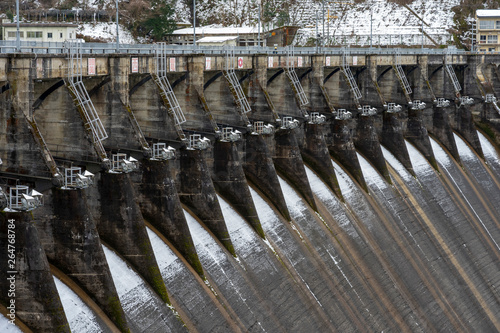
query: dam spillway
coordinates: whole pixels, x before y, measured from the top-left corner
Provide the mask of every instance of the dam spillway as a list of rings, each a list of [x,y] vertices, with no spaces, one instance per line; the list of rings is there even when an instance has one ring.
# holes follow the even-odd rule
[[[500,203],[500,148],[498,55],[446,51],[436,52],[393,50],[284,50],[256,53],[224,49],[177,53],[162,44],[149,53],[96,54],[75,43],[58,54],[0,53],[0,159],[1,214],[0,235],[1,264],[0,303],[2,332],[314,332],[500,332]]]

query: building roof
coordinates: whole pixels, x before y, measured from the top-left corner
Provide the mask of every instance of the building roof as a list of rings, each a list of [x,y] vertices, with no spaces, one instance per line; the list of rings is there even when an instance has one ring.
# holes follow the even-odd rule
[[[78,25],[73,23],[59,22],[50,22],[52,23],[44,22],[38,22],[30,23],[20,22],[20,27],[73,27],[77,29]],[[2,23],[1,25],[4,27],[16,27],[16,23]]]
[[[479,17],[500,17],[500,9],[478,9],[476,12],[476,16]]]
[[[199,43],[222,43],[227,41],[234,40],[238,38],[237,36],[216,36],[212,37],[205,37],[198,40],[196,41]]]
[[[258,27],[222,27],[206,26],[204,27],[196,27],[196,34],[203,35],[233,35],[250,34],[254,34],[258,33]],[[193,35],[193,28],[191,27],[189,28],[179,29],[172,32],[172,35]],[[263,31],[261,28],[261,34]]]

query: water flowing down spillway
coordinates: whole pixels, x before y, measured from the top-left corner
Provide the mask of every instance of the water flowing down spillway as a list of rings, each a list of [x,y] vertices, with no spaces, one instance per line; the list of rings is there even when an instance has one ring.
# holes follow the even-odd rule
[[[223,331],[232,331],[234,323],[223,307],[219,303],[214,294],[196,274],[194,271],[188,268],[188,264],[182,260],[180,254],[176,253],[154,232],[149,227],[147,230],[160,271],[168,291],[172,302],[176,305],[176,309],[185,314],[183,317],[188,328],[192,328],[200,332]]]
[[[498,280],[498,259],[493,258],[499,253],[486,248],[481,240],[485,236],[483,232],[478,233],[476,225],[480,224],[465,200],[452,185],[454,180],[465,179],[464,175],[440,146],[433,143],[433,149],[440,168],[446,169],[438,174],[418,151],[410,144],[406,142],[414,172],[418,178],[414,181],[398,181],[398,177],[393,177],[396,187],[406,202],[414,207],[416,220],[422,226],[422,230],[413,234],[422,234],[422,240],[432,243],[422,248],[435,271],[439,288],[437,291],[446,295],[445,304],[434,299],[433,303],[439,306],[454,325],[459,325],[456,330],[465,330],[478,329],[486,331],[495,330],[499,323],[495,316],[497,304],[495,294],[487,280]],[[465,189],[461,189],[467,195],[471,194]]]
[[[171,309],[170,310],[135,271],[130,268],[124,260],[103,244],[103,249],[109,266],[114,283],[129,325],[132,331],[137,332],[179,332],[182,328],[182,326]]]
[[[494,176],[498,179],[500,179],[500,158],[496,149],[491,143],[480,131],[477,132],[486,162],[490,168],[495,171]]]
[[[100,324],[98,319],[95,314],[80,298],[76,293],[72,291],[69,287],[56,277],[54,275],[54,279],[64,310],[70,328],[73,333],[89,333],[106,332],[111,331],[105,326]],[[1,333],[5,331],[1,330]]]
[[[228,253],[223,248],[197,220],[185,211],[185,216],[199,257],[206,273],[209,277],[212,285],[216,289],[220,299],[229,306],[242,324],[243,327],[250,327],[256,331],[267,331],[272,332],[278,330],[278,328],[268,315],[269,311],[263,302],[263,295],[257,295],[254,289],[245,276],[246,269],[242,266]],[[233,215],[226,219],[227,225],[238,224],[237,216]],[[258,241],[254,244],[246,243],[245,245],[250,246],[245,251],[252,251],[251,247],[258,246]],[[251,230],[246,230],[248,237]]]

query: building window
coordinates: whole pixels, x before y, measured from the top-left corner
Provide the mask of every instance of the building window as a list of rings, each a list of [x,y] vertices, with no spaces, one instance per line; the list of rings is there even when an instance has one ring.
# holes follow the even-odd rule
[[[480,38],[479,43],[483,44],[481,43],[486,43],[486,35],[480,35]]]
[[[494,48],[489,48],[488,51],[490,52],[494,52],[497,50]]]
[[[70,40],[72,37],[72,33],[70,31],[69,36]]]
[[[500,21],[496,21],[496,29],[500,29]]]
[[[16,38],[16,31],[8,31],[7,34],[8,37],[11,38]],[[24,32],[22,31],[20,31],[20,37],[23,38],[24,36]]]
[[[495,21],[489,20],[480,21],[480,27],[478,27],[482,30],[493,29],[495,28]]]
[[[40,31],[28,31],[27,34],[27,38],[42,38],[42,32]]]
[[[47,32],[47,38],[52,39],[53,37],[53,33],[49,32],[48,34]]]
[[[63,33],[60,33],[60,38],[63,38]]]
[[[496,35],[488,35],[488,43],[491,44],[497,44],[498,42],[498,36]]]

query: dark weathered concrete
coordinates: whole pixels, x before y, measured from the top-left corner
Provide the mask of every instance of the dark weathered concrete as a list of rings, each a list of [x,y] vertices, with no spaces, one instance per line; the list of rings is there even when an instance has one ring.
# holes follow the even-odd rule
[[[316,210],[316,204],[309,184],[300,152],[294,130],[280,130],[275,133],[276,151],[273,160],[277,171],[294,186],[297,191],[301,194],[312,208]]]
[[[452,125],[455,130],[472,146],[475,151],[479,156],[483,157],[483,152],[479,140],[477,133],[476,127],[474,123],[470,108],[463,105],[461,105],[456,108],[453,119]]]
[[[100,197],[100,207],[101,215],[97,225],[97,229],[101,238],[108,244],[117,251],[128,261],[132,264],[143,277],[148,282],[164,301],[168,303],[168,295],[160,273],[156,261],[145,227],[144,220],[136,200],[136,196],[128,174],[124,174],[102,173],[98,183]]]
[[[130,331],[116,291],[97,231],[93,217],[90,213],[86,198],[81,189],[73,190],[56,189],[52,189],[54,218],[39,224],[38,227],[47,238],[52,237],[51,239],[44,239],[43,247],[50,263],[55,266],[78,284],[100,307],[122,332]]]
[[[2,278],[0,284],[0,300],[10,313],[13,306],[15,315],[33,331],[50,333],[57,332],[71,332],[50,270],[48,262],[40,242],[34,220],[31,213],[2,213],[0,217],[0,246],[2,253],[2,258],[0,262],[0,267],[2,271]],[[11,228],[9,221],[13,221],[15,228]],[[8,254],[13,254],[13,259],[9,260]],[[14,239],[14,243],[9,243],[8,239]],[[15,237],[9,237],[9,233]]]
[[[366,189],[366,185],[359,163],[356,153],[351,133],[347,123],[350,120],[334,120],[331,125],[333,137],[333,139],[328,148],[332,157],[340,163],[357,181],[362,187]]]
[[[305,125],[305,137],[304,144],[301,150],[302,157],[305,163],[309,165],[321,178],[339,198],[342,198],[342,194],[339,186],[331,160],[327,145],[325,140],[324,133],[327,130],[326,125],[320,124],[322,125],[307,123]]]
[[[459,156],[452,130],[450,123],[449,115],[450,109],[445,107],[441,108],[434,107],[433,118],[433,125],[431,133],[433,135],[439,140],[452,155],[457,161],[460,161],[460,156]],[[455,106],[451,106],[450,108],[455,108]]]
[[[357,128],[353,140],[356,147],[375,167],[389,183],[391,182],[386,163],[384,159],[378,138],[375,131],[373,117],[371,116],[363,116],[361,114],[357,120]]]
[[[200,262],[189,231],[181,205],[172,174],[172,161],[166,161],[143,160],[141,171],[142,176],[141,178],[139,172],[132,176],[138,193],[138,203],[143,217],[166,237],[184,257],[200,276],[204,275],[203,269]]]
[[[408,109],[408,118],[407,127],[405,135],[405,138],[409,140],[425,157],[434,168],[437,169],[437,165],[431,145],[426,127],[424,126],[422,116],[422,111],[418,110]]]
[[[212,232],[231,254],[235,254],[234,250],[219,204],[215,189],[210,176],[210,172],[201,150],[187,149],[180,150],[180,161],[181,169],[185,171],[180,174],[180,185],[179,196],[182,202],[193,211]]]
[[[265,237],[248,186],[238,152],[236,143],[232,142],[227,142],[217,141],[214,146],[214,165],[213,182],[216,190],[221,195],[245,218],[259,235],[263,238]]]
[[[396,156],[396,157],[405,167],[408,170],[413,174],[413,169],[406,146],[404,139],[403,130],[401,122],[398,116],[399,114],[384,112],[383,119],[383,125],[381,138],[381,142],[390,152]]]
[[[277,176],[275,167],[269,150],[262,136],[258,135],[248,135],[246,138],[246,157],[244,167],[245,175],[272,203],[281,214],[288,220],[290,220],[290,216],[288,210]]]

